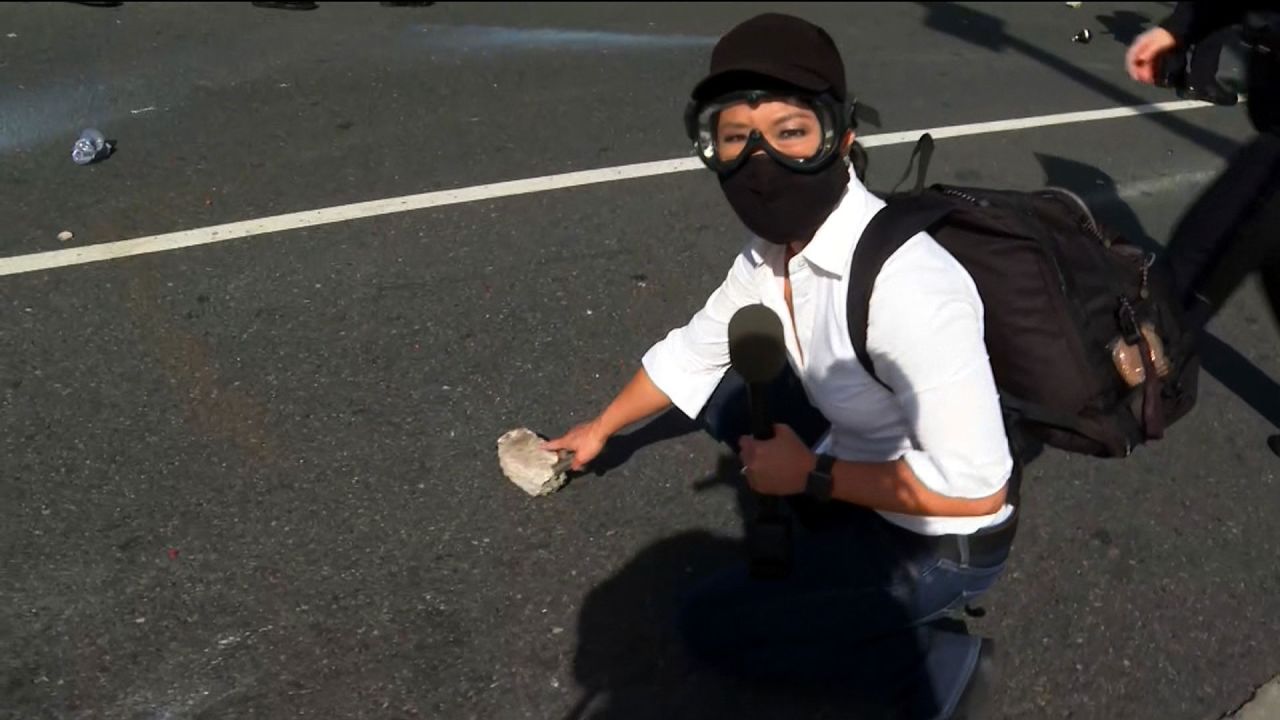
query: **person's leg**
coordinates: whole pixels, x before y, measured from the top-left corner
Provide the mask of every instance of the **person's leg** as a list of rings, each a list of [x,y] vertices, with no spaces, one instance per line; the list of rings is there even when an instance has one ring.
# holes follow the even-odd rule
[[[1280,175],[1280,138],[1263,134],[1238,152],[1221,176],[1204,192],[1182,217],[1174,231],[1163,259],[1170,270],[1175,288],[1186,308],[1197,308],[1202,323],[1218,311],[1246,275],[1259,267],[1261,257],[1258,247],[1240,242],[1241,231],[1257,211],[1259,196],[1275,192],[1275,184]]]
[[[793,571],[785,580],[754,579],[746,565],[730,568],[704,582],[683,606],[679,627],[692,655],[728,673],[752,679],[839,689],[842,697],[856,696],[860,702],[895,703],[898,711],[912,706],[911,717],[931,718],[952,707],[968,686],[980,659],[983,640],[941,625],[947,616],[990,588],[1004,568],[1008,545],[959,558],[944,557],[940,549],[948,539],[926,538],[891,524],[871,510],[843,504],[810,514],[797,511],[805,528],[797,534]],[[750,432],[747,392],[742,379],[730,370],[698,418],[710,435],[737,450],[737,439]],[[769,400],[777,422],[788,424],[813,447],[829,429],[829,423],[809,402],[800,382],[788,367],[770,389]],[[1011,522],[1000,528],[1011,534]]]
[[[1258,44],[1260,50],[1250,54],[1248,72],[1249,77],[1247,111],[1254,128],[1261,134],[1280,135],[1280,38],[1257,37],[1250,41]],[[1266,52],[1260,51],[1264,45],[1268,48]]]
[[[750,434],[750,407],[747,387],[743,379],[730,368],[699,416],[698,421],[713,438],[726,444],[737,454],[739,438]],[[829,422],[810,403],[800,380],[788,364],[770,386],[767,396],[768,405],[775,422],[788,425],[812,448],[830,428]]]
[[[947,540],[923,537],[891,524],[872,511],[850,506],[843,521],[798,537],[794,572],[783,581],[754,580],[743,567],[733,568],[711,578],[691,595],[680,617],[680,630],[693,656],[721,670],[757,682],[777,682],[798,690],[838,688],[855,702],[873,701],[915,707],[914,717],[931,717],[954,706],[977,664],[981,639],[934,625],[992,586],[1002,571],[1009,547],[993,550],[980,546],[963,558],[939,552]]]
[[[1248,276],[1270,264],[1280,248],[1280,168],[1269,182],[1251,191],[1255,200],[1249,209],[1249,214],[1240,224],[1215,266],[1210,269],[1196,289],[1202,299],[1210,304],[1216,313],[1237,290]]]
[[[1235,105],[1238,101],[1236,93],[1223,87],[1217,80],[1221,56],[1225,46],[1239,38],[1239,26],[1229,26],[1209,34],[1197,44],[1191,57],[1186,90],[1177,93],[1185,99],[1203,100],[1220,105]]]
[[[735,457],[721,464],[718,477],[736,488],[741,515],[745,524],[745,550],[751,561],[752,572],[761,577],[787,573],[793,556],[794,522],[785,502],[778,498],[759,496],[749,491],[739,473],[740,459],[739,439],[751,433],[749,391],[741,376],[730,368],[696,420],[711,436],[731,449]],[[790,426],[810,447],[814,447],[829,428],[829,422],[811,405],[801,382],[788,363],[768,387],[764,399],[773,422]]]
[[[1261,276],[1262,283],[1275,324],[1280,329],[1280,257],[1277,257],[1262,269]],[[1280,433],[1268,437],[1268,447],[1275,455],[1280,456]],[[1279,227],[1276,232],[1280,232]]]

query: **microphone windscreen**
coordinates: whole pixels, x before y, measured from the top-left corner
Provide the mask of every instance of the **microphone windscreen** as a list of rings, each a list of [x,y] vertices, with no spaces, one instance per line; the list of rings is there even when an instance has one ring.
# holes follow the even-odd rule
[[[730,359],[733,368],[749,383],[760,383],[772,381],[782,370],[786,362],[786,352],[783,326],[776,313],[762,304],[754,304],[743,307],[734,314],[729,323],[728,332]]]

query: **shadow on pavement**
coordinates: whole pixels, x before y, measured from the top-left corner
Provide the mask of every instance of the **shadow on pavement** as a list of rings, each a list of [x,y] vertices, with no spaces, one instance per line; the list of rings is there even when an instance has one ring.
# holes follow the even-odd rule
[[[924,23],[926,27],[998,53],[1012,51],[1036,61],[1078,83],[1125,105],[1145,105],[1148,101],[1084,70],[1068,61],[1033,44],[1007,34],[1003,20],[977,10],[951,3],[919,3],[927,12]],[[1196,126],[1181,118],[1169,113],[1146,114],[1146,120],[1160,125],[1179,136],[1222,157],[1228,156],[1238,148],[1238,144],[1229,138]],[[1117,13],[1110,21],[1129,31],[1140,16],[1130,13],[1117,20],[1121,13]]]
[[[578,626],[579,642],[573,665],[575,678],[585,693],[564,720],[647,720],[651,718],[720,717],[766,717],[757,697],[766,693],[702,669],[685,653],[675,626],[681,599],[700,579],[743,558],[743,543],[738,539],[693,529],[659,541],[642,550],[611,577],[592,590],[583,601]],[[601,458],[607,461],[597,474],[616,468],[644,446],[697,429],[682,413],[674,409],[629,434],[611,440]],[[732,483],[737,464],[732,456],[722,456],[713,474],[694,484],[695,493]],[[740,519],[748,512],[746,492],[736,492]]]
[[[628,462],[636,452],[648,446],[667,440],[673,439],[699,431],[700,426],[677,408],[671,408],[644,425],[624,435],[611,437],[603,450],[591,464],[589,472],[597,476],[602,476]]]
[[[648,546],[585,597],[579,617],[578,645],[573,664],[575,678],[584,693],[563,720],[651,720],[655,718],[734,718],[739,720],[810,718],[905,718],[903,705],[935,707],[936,701],[877,678],[856,689],[843,680],[839,684],[798,682],[778,683],[729,675],[701,664],[687,653],[678,625],[678,616],[690,592],[709,577],[745,561],[745,545],[742,540],[691,529]],[[735,456],[721,456],[716,472],[693,484],[695,493],[730,486],[734,491],[739,518],[754,517],[755,503],[740,476],[740,466]],[[875,654],[893,655],[897,661],[921,661],[921,648],[891,636],[875,647]],[[965,633],[964,621],[949,619],[936,624],[951,632]],[[828,622],[826,616],[803,618],[816,623]],[[794,652],[803,658],[809,651],[803,645]]]
[[[1102,34],[1109,34],[1120,44],[1127,46],[1133,42],[1142,32],[1153,24],[1152,19],[1144,15],[1126,10],[1119,10],[1112,14],[1101,14],[1096,16],[1097,21],[1105,28]]]
[[[1163,247],[1147,234],[1138,216],[1120,196],[1114,179],[1098,168],[1069,159],[1037,153],[1037,158],[1046,173],[1046,185],[1060,186],[1071,190],[1086,200],[1099,220],[1119,232],[1129,241],[1155,253],[1162,252]],[[1201,356],[1202,368],[1260,415],[1280,428],[1280,385],[1227,343],[1207,331],[1202,335]]]

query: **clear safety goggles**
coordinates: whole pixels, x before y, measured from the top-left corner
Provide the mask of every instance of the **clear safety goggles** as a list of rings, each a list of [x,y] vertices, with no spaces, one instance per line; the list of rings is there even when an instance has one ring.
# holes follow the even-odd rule
[[[818,172],[839,156],[841,141],[850,124],[842,104],[830,97],[809,98],[758,90],[733,93],[699,105],[690,105],[685,115],[686,130],[701,161],[717,173],[731,173],[756,152],[763,151],[783,165],[800,172]]]

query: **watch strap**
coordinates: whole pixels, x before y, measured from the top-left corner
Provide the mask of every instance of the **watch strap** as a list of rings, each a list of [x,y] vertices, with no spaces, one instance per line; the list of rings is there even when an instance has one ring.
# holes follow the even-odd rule
[[[807,475],[805,494],[821,502],[826,502],[830,500],[833,488],[833,478],[831,473],[835,460],[834,456],[827,454],[820,454],[817,458],[816,467]]]

